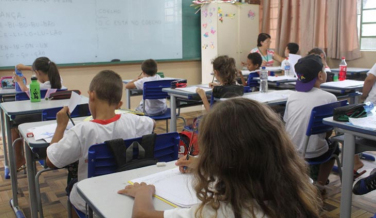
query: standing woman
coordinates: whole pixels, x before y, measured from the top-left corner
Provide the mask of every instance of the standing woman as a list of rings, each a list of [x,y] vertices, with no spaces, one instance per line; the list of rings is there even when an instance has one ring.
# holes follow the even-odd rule
[[[258,36],[257,43],[257,47],[253,49],[252,49],[250,53],[259,53],[262,57],[262,66],[270,67],[273,66],[274,60],[281,62],[284,60],[281,56],[277,54],[272,50],[270,48],[271,41],[271,37],[269,34],[265,33],[260,33]]]

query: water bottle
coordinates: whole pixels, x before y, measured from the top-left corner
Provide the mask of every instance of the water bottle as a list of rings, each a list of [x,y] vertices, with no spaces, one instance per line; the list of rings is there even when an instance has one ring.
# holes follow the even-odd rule
[[[40,85],[36,77],[34,75],[31,79],[30,90],[30,98],[31,102],[40,102],[41,100]]]
[[[365,102],[363,106],[365,111],[368,113],[369,112],[372,110],[373,110],[374,106],[375,105],[371,102]]]
[[[291,75],[290,72],[291,74],[290,68],[290,64],[288,60],[288,58],[287,56],[285,63],[284,72],[285,70],[285,76],[291,76]]]
[[[340,67],[339,76],[339,81],[344,81],[346,79],[347,69],[347,64],[345,60],[345,57],[342,57],[341,64],[340,62],[339,69]]]
[[[333,81],[338,81],[338,72],[335,72],[333,77]]]
[[[18,77],[23,77],[23,75],[22,71],[18,70],[16,66],[15,67],[15,71],[16,75],[20,76]],[[15,86],[16,91],[22,91],[18,83],[16,81]],[[27,79],[23,78],[23,83],[26,84],[26,80]]]
[[[268,72],[265,67],[262,67],[262,70],[260,72],[260,92],[262,93],[266,93],[268,90]]]

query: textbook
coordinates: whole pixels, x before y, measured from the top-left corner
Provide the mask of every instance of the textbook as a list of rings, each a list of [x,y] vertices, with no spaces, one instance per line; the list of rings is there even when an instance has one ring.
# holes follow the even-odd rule
[[[197,197],[192,185],[193,179],[193,174],[183,174],[180,172],[178,166],[176,168],[157,173],[136,179],[127,182],[131,184],[136,182],[139,183],[143,182],[154,185],[156,190],[155,197],[175,207],[179,207],[188,208],[192,206],[201,202]]]

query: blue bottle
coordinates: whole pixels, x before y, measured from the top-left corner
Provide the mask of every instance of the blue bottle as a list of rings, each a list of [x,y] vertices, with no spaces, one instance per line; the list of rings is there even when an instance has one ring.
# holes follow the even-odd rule
[[[372,109],[373,111],[374,105],[372,102],[365,102],[363,108],[364,106],[364,109],[367,113],[371,111]]]
[[[24,77],[23,75],[22,71],[18,70],[16,66],[15,68],[15,71],[16,75],[21,76],[19,77]],[[22,91],[18,83],[16,81],[15,86],[16,91]],[[23,81],[24,84],[26,84],[26,79],[24,78]]]

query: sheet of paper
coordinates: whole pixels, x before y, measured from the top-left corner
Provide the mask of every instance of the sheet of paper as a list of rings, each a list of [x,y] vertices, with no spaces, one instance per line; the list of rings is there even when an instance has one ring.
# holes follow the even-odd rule
[[[343,80],[345,81],[328,82],[321,84],[321,87],[327,87],[343,88],[358,87],[362,87],[364,83],[364,81],[350,80]]]
[[[48,143],[47,139],[51,138],[50,140],[51,140],[54,134],[57,126],[57,124],[55,123],[46,125],[43,126],[35,127],[32,131],[34,135],[34,139],[37,140],[41,140],[43,139],[47,141]],[[68,130],[73,127],[73,124],[70,122],[69,121],[66,130]]]
[[[72,91],[71,97],[69,101],[68,108],[69,108],[69,112],[72,113],[72,112],[76,107],[79,103],[81,99],[81,95],[77,94],[77,93]]]
[[[243,76],[247,76],[252,73],[256,73],[261,71],[259,70],[251,71],[247,70],[243,70],[241,71]]]
[[[289,96],[288,94],[276,93],[271,92],[269,93],[259,93],[255,94],[245,95],[243,97],[257,101],[263,103],[271,102],[276,101],[282,101],[287,100],[288,96]]]
[[[183,207],[190,207],[201,202],[196,198],[196,193],[194,190],[192,185],[193,175],[191,174],[184,174],[180,173],[178,167],[158,173],[136,179],[130,181],[131,184],[137,182],[139,183],[144,182],[147,184],[154,184],[156,191],[156,195],[178,206]]]
[[[350,123],[351,123],[356,126],[359,126],[364,128],[368,128],[376,130],[376,116],[367,116],[369,117],[359,118],[349,118]]]
[[[287,76],[268,76],[268,81],[274,82],[283,81],[296,81],[296,78],[291,77]]]
[[[196,93],[196,88],[197,90],[198,86],[188,86],[190,87],[181,88],[177,88],[177,90],[180,90],[193,93]],[[213,90],[210,88],[199,87],[202,88],[205,92]]]
[[[45,98],[49,98],[50,94],[54,93],[58,90],[56,89],[49,89],[46,91]]]
[[[290,70],[292,70],[293,74],[296,75],[295,69],[294,65],[295,67],[295,65],[301,57],[300,55],[293,54],[289,54],[289,58],[288,60],[290,64]]]
[[[280,71],[283,69],[279,66],[275,67],[266,67],[266,70],[269,71]]]

